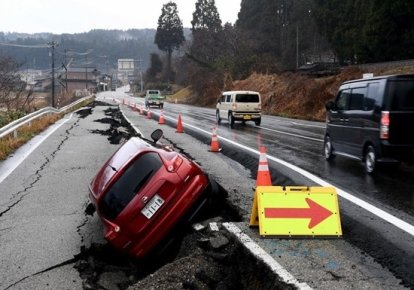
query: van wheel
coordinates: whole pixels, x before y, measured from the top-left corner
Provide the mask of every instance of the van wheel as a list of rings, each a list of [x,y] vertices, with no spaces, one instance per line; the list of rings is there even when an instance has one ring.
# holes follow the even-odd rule
[[[163,104],[160,104],[159,108],[162,109],[163,109]]]
[[[235,121],[233,116],[232,113],[229,113],[228,118],[229,123],[231,128],[233,128],[234,124]]]
[[[376,166],[376,155],[373,146],[369,145],[367,149],[366,150],[364,158],[365,160],[365,167],[366,173],[370,174],[374,173]]]
[[[332,145],[332,144],[329,136],[326,136],[325,138],[324,147],[324,151],[325,159],[327,160],[331,160],[336,156],[333,154]]]
[[[216,121],[218,125],[222,122],[221,121],[219,110],[217,110],[216,113]]]
[[[255,124],[256,126],[260,126],[261,122],[261,118],[257,119],[259,120],[255,120]]]

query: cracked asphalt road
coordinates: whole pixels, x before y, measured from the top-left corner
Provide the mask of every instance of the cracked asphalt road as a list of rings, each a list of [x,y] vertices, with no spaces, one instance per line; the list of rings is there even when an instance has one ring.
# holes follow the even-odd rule
[[[96,121],[106,119],[105,111],[107,107],[98,106],[93,109],[94,113],[92,118],[81,118],[74,116],[61,122],[63,123],[47,141],[43,143],[31,154],[5,179],[1,182],[6,163],[14,161],[18,154],[0,164],[0,289],[80,289],[86,288],[75,266],[82,249],[102,239],[101,224],[96,215],[90,217],[86,216],[84,211],[88,202],[87,195],[87,185],[105,160],[120,146],[108,143],[108,135],[102,134],[110,129],[110,124]],[[397,279],[356,249],[351,247],[344,241],[331,242],[281,240],[270,250],[280,253],[278,259],[290,264],[291,256],[295,256],[295,265],[290,265],[302,279],[315,282],[321,289],[342,288],[397,289],[404,288]],[[240,206],[241,214],[246,217],[251,206],[251,195],[240,195],[252,191],[254,180],[248,178],[252,174],[240,165],[226,159],[226,163],[231,162],[231,166],[218,166],[216,160],[209,155],[201,161],[203,168],[218,168],[227,174],[217,172],[217,177],[227,176],[229,169],[238,169],[237,178],[228,182],[234,190],[229,196],[229,200]],[[305,248],[318,250],[322,248],[328,250],[320,253],[323,260],[329,252],[346,254],[349,262],[341,267],[347,271],[334,271],[329,268],[318,269],[317,265],[323,265],[323,261],[309,259],[308,252],[299,252],[304,258],[298,262],[298,250]],[[190,148],[186,148],[190,154],[199,147],[209,147],[182,135],[181,138],[169,141],[177,144],[186,139]],[[270,239],[258,240],[263,245],[273,243]],[[143,126],[142,120],[137,118],[136,122]],[[164,130],[174,132],[174,128]],[[245,177],[243,183],[239,176]]]
[[[0,289],[82,289],[82,282],[77,271],[73,266],[76,255],[80,253],[81,246],[90,243],[91,239],[98,240],[102,232],[98,221],[93,220],[86,224],[87,220],[84,210],[88,201],[86,184],[88,184],[104,160],[119,147],[108,143],[107,137],[99,134],[90,134],[88,130],[107,130],[110,125],[93,122],[75,115],[68,115],[55,126],[65,123],[49,138],[22,162],[0,185]],[[22,152],[28,149],[27,145],[0,165],[0,173],[5,165],[21,157]],[[104,107],[95,107],[95,115],[104,119]],[[83,236],[85,226],[89,227],[87,231],[89,235]],[[92,237],[90,233],[96,233],[97,237]]]

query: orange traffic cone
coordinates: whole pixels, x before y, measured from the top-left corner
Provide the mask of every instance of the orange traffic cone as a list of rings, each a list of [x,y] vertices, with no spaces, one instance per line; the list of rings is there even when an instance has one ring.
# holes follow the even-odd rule
[[[133,111],[137,111],[136,103],[134,101]]]
[[[183,130],[182,122],[181,118],[181,114],[178,115],[177,128],[176,133],[184,133]]]
[[[141,104],[139,107],[139,114],[142,115],[143,115],[143,110]]]
[[[163,110],[161,110],[161,113],[159,117],[159,124],[165,124],[165,122],[163,114]]]
[[[270,174],[267,160],[266,155],[266,149],[264,146],[260,146],[260,154],[259,165],[258,169],[257,176],[256,186],[272,186],[272,183]]]
[[[152,119],[152,114],[150,110],[148,108],[147,113],[147,119]]]
[[[219,146],[217,134],[217,129],[218,128],[214,127],[212,133],[211,147],[209,151],[212,152],[219,152],[221,151],[221,147],[220,149]]]

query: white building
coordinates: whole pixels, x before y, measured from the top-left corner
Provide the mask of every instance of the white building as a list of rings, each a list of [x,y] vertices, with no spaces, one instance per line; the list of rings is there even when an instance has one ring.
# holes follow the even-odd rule
[[[137,75],[136,72],[138,68],[135,66],[135,62],[134,59],[118,59],[118,69],[117,76],[120,81],[124,84],[128,84],[128,82],[131,78],[132,77]]]
[[[23,70],[19,72],[20,77],[22,81],[26,82],[27,86],[26,90],[32,88],[35,84],[37,79],[42,78],[43,76],[43,74],[41,70],[27,69],[28,70]]]

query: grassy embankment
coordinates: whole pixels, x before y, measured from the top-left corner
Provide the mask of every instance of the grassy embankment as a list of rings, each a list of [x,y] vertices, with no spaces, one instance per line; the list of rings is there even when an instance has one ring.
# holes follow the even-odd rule
[[[32,121],[30,124],[27,124],[19,128],[16,139],[12,133],[0,139],[0,160],[4,160],[12,153],[28,141],[39,133],[43,131],[51,125],[53,124],[64,116],[63,112],[58,114],[55,114],[41,117]],[[75,106],[71,111],[76,110],[90,103],[90,101],[85,101]]]

